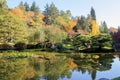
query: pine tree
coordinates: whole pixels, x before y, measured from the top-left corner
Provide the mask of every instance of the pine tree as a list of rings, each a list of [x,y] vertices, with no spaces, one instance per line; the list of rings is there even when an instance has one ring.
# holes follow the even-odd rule
[[[109,33],[107,25],[105,21],[103,22],[104,28],[104,33]]]
[[[23,2],[21,1],[18,7],[22,10],[25,11],[25,8]]]
[[[105,33],[109,33],[109,32],[106,22],[104,22],[106,21],[102,22],[99,28],[100,30],[100,32]]]
[[[35,0],[32,4],[32,5],[30,9],[31,11],[36,12],[36,3]]]
[[[28,3],[26,2],[24,3],[25,11],[30,11],[30,8]]]
[[[91,16],[88,15],[87,17],[83,16],[79,17],[77,17],[77,25],[73,28],[75,32],[76,30],[76,33],[78,29],[81,29],[85,31],[90,32],[91,28]]]
[[[35,22],[38,21],[38,15],[40,11],[39,7],[36,5],[36,2],[33,2],[31,7],[31,11],[35,12],[34,13],[34,18],[33,19]]]
[[[51,5],[46,4],[45,9],[45,11],[43,12],[45,15],[44,22],[47,24],[56,24],[56,19],[59,15],[59,11],[53,2]]]
[[[91,13],[90,11],[92,19],[95,20],[96,20],[96,16],[94,8],[92,6],[91,11]]]

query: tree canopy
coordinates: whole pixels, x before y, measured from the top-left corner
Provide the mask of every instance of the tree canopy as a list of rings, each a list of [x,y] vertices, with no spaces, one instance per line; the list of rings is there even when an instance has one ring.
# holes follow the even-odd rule
[[[25,41],[30,43],[34,43],[45,42],[47,41],[51,43],[57,43],[61,42],[67,38],[67,36],[71,36],[71,38],[75,38],[76,40],[75,36],[78,34],[88,34],[97,35],[101,33],[108,33],[107,23],[105,21],[101,24],[99,28],[98,29],[98,25],[94,8],[92,6],[90,13],[86,16],[82,16],[84,15],[73,17],[70,10],[62,11],[64,10],[59,10],[54,3],[48,4],[46,4],[44,11],[40,11],[40,9],[38,5],[37,5],[35,1],[31,4],[31,6],[26,2],[20,2],[17,7],[9,9],[8,5],[6,0],[0,0],[0,43],[10,43],[8,42],[15,43],[21,41]],[[80,36],[81,39],[80,39],[83,44],[79,44],[82,45],[86,45],[83,43],[87,42],[86,40],[90,39],[89,38],[88,36]],[[100,28],[100,32],[99,30]]]
[[[26,31],[27,27],[26,26],[19,18],[12,14],[8,14],[6,15],[0,15],[0,42],[3,43],[13,43],[21,41],[27,41],[27,29]]]

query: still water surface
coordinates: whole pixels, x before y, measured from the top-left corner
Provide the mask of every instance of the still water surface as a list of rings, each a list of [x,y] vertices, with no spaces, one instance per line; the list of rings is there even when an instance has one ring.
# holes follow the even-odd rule
[[[99,80],[102,78],[112,79],[118,77],[120,77],[120,55],[118,54],[102,54],[104,53],[98,54],[84,54],[80,53],[82,54],[64,55],[56,55],[42,56],[44,55],[38,57],[24,58],[1,58],[0,61],[0,80]]]

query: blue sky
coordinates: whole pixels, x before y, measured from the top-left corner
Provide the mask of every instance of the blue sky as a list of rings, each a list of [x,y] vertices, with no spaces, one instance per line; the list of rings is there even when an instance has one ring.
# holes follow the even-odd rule
[[[73,16],[79,16],[83,15],[85,16],[90,13],[90,10],[92,6],[95,9],[97,18],[97,20],[100,24],[100,22],[105,20],[106,21],[108,26],[111,27],[115,27],[117,28],[120,24],[120,0],[7,0],[8,4],[9,7],[12,8],[16,7],[20,2],[21,1],[25,2],[25,1],[29,3],[31,5],[33,1],[36,1],[37,5],[39,5],[41,11],[43,11],[46,4],[47,3],[49,4],[53,2],[59,10],[70,10]]]

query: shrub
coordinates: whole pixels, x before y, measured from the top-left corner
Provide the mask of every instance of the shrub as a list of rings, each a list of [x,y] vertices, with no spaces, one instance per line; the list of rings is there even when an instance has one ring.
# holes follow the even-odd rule
[[[44,43],[40,43],[36,44],[36,48],[51,48],[52,44],[53,43],[47,42],[42,42]]]
[[[37,48],[43,48],[45,44],[43,43],[39,43],[34,46]]]
[[[63,47],[62,43],[57,43],[54,45],[58,48],[56,49],[62,50],[63,48]]]
[[[27,49],[35,49],[36,47],[36,45],[32,44],[27,44]]]
[[[77,34],[73,39],[73,46],[77,49],[75,50],[80,50],[90,48],[91,44],[91,36],[89,35],[85,35]]]
[[[46,42],[46,48],[51,48],[52,44],[53,43],[48,42],[47,44]]]
[[[12,45],[8,44],[0,44],[0,50],[9,50],[13,48]]]
[[[25,43],[19,42],[14,45],[14,46],[16,50],[21,51],[27,48],[27,45]]]
[[[99,50],[104,47],[112,47],[112,39],[111,35],[107,34],[101,34],[93,36],[92,36],[91,40],[92,38],[92,48],[96,48],[95,47],[99,49]]]

